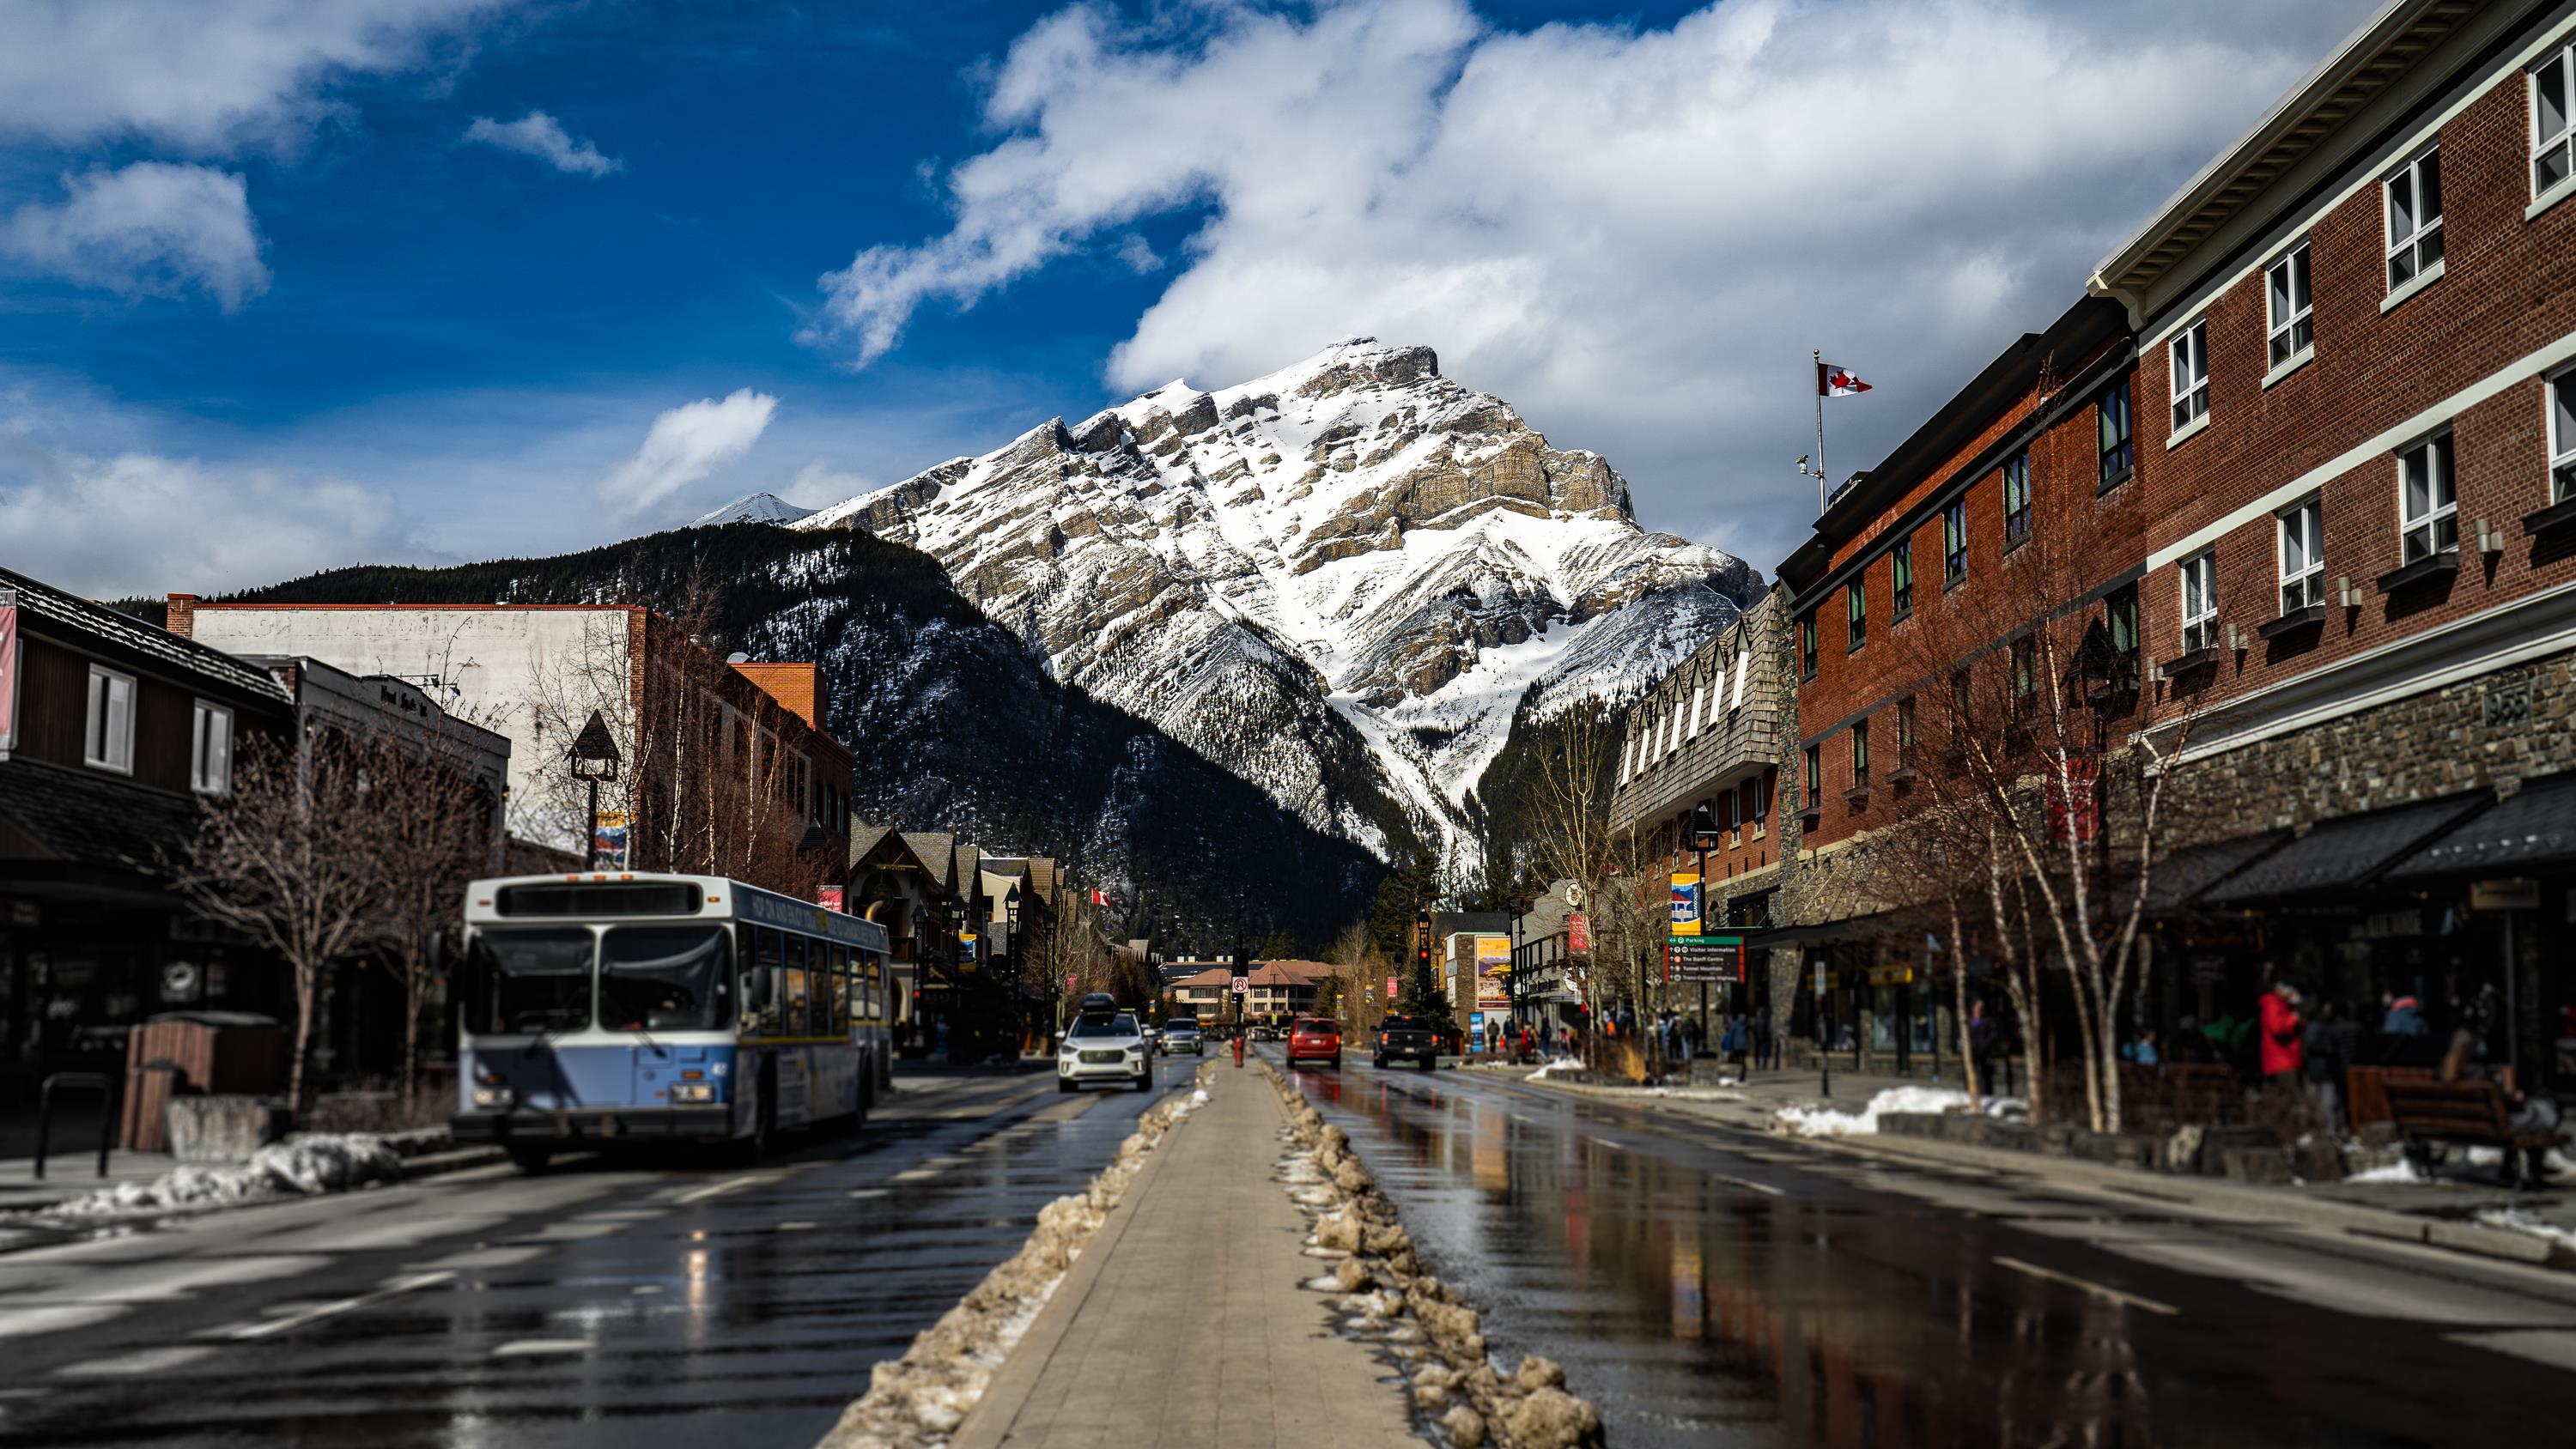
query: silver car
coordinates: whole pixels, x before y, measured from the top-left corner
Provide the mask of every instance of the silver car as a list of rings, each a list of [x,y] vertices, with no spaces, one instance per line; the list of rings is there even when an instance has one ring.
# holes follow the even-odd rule
[[[1114,1015],[1086,1014],[1076,1019],[1066,1034],[1057,1057],[1059,1090],[1069,1094],[1089,1082],[1127,1083],[1140,1092],[1151,1088],[1150,1049],[1135,1015],[1123,1012]]]
[[[1197,1056],[1204,1055],[1204,1036],[1195,1021],[1175,1019],[1164,1023],[1160,1044],[1161,1051],[1175,1055],[1185,1053]]]

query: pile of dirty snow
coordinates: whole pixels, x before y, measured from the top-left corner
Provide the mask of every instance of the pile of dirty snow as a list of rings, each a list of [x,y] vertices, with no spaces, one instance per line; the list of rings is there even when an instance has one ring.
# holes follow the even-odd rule
[[[1579,1071],[1584,1069],[1584,1064],[1580,1058],[1569,1056],[1560,1056],[1549,1059],[1529,1074],[1525,1081],[1539,1081],[1561,1072]]]
[[[2576,1248],[2576,1228],[2552,1222],[2528,1210],[2519,1208],[2481,1210],[2476,1215],[2476,1221],[2485,1226],[2516,1232],[2545,1239],[2564,1248]]]
[[[1806,1137],[1869,1135],[1877,1133],[1881,1114],[1942,1114],[1967,1111],[1969,1095],[1963,1090],[1908,1085],[1879,1091],[1860,1113],[1848,1113],[1821,1106],[1796,1106],[1780,1108],[1775,1114],[1774,1130]],[[1985,1115],[2012,1120],[2026,1119],[2028,1110],[2026,1098],[1986,1096],[1981,1103]]]
[[[209,1209],[294,1196],[330,1193],[401,1178],[401,1157],[381,1138],[372,1134],[311,1134],[261,1147],[247,1163],[228,1165],[184,1164],[152,1181],[124,1183],[45,1208],[44,1216],[90,1218],[144,1215]]]

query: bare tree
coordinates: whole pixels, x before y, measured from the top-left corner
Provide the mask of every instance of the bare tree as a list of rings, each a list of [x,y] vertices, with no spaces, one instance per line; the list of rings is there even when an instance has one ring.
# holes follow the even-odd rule
[[[175,887],[203,917],[229,927],[275,954],[290,972],[297,1016],[288,1094],[291,1112],[304,1108],[306,1068],[322,974],[334,963],[372,944],[378,931],[377,870],[368,839],[378,822],[364,751],[325,734],[288,742],[248,738],[236,756],[230,792],[206,800],[197,832],[172,864]]]
[[[2097,1131],[2118,1131],[2122,1118],[2118,1061],[2118,1016],[2141,971],[2140,927],[2162,860],[2178,837],[2184,773],[2175,766],[2193,723],[2189,694],[2145,677],[2136,649],[2134,604],[2100,597],[2075,528],[2037,530],[1990,573],[1895,631],[1892,643],[1917,687],[1898,708],[1896,739],[1906,786],[1892,791],[1899,828],[1872,838],[1862,879],[1882,901],[1950,922],[1954,965],[1965,957],[1968,930],[1987,945],[2020,1022],[2035,1114],[2045,1112],[2045,984],[2061,976],[2073,1003],[2088,1123]]]
[[[364,856],[374,873],[369,891],[380,963],[401,985],[405,1005],[402,1078],[405,1108],[413,1107],[419,1080],[419,1041],[426,1003],[444,975],[436,940],[462,920],[463,895],[470,880],[497,868],[495,818],[500,804],[475,770],[463,738],[435,727],[419,738],[381,737],[363,748],[370,806]]]
[[[1589,915],[1592,949],[1566,959],[1568,975],[1596,1014],[1616,999],[1632,1001],[1642,1018],[1651,1020],[1660,1000],[1660,977],[1642,965],[1664,938],[1667,919],[1661,884],[1653,879],[1634,829],[1617,826],[1611,808],[1616,782],[1612,771],[1621,730],[1620,716],[1609,702],[1588,696],[1571,704],[1551,722],[1555,746],[1540,755],[1534,807],[1529,811],[1530,855],[1542,879],[1573,881]],[[1649,1054],[1637,1062],[1639,1072],[1654,1070],[1653,1033],[1646,1033]]]

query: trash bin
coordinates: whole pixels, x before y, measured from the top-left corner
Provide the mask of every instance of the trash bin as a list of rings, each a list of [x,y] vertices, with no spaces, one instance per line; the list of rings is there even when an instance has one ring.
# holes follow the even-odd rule
[[[258,1096],[281,1095],[285,1085],[283,1034],[275,1018],[244,1012],[190,1011],[159,1014],[128,1030],[126,1078],[120,1137],[127,1150],[162,1152],[169,1149],[165,1105],[178,1092]]]

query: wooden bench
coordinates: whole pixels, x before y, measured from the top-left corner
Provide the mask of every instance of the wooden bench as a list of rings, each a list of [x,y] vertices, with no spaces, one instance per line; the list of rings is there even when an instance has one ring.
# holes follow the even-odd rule
[[[2504,1090],[2493,1082],[2444,1082],[2392,1079],[2384,1085],[2390,1116],[2410,1159],[2421,1168],[2429,1165],[2431,1148],[2439,1145],[2490,1146],[2505,1150],[2505,1180],[2516,1187],[2539,1182],[2545,1151],[2568,1140],[2562,1131],[2514,1131],[2509,1102]]]

